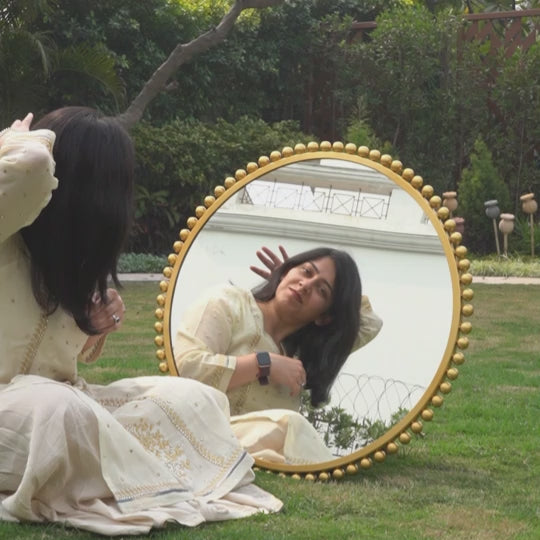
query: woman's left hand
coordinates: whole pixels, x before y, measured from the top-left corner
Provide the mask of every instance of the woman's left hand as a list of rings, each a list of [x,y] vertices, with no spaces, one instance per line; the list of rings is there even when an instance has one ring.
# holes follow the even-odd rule
[[[264,265],[266,269],[251,265],[250,270],[267,280],[269,279],[272,273],[288,259],[288,254],[283,246],[279,245],[278,248],[281,254],[282,259],[272,250],[265,246],[264,246],[255,253],[259,259]]]
[[[33,120],[33,113],[28,113],[22,120],[18,119],[14,121],[10,127],[4,130],[0,131],[0,148],[2,145],[4,136],[6,132],[10,131],[19,131],[23,132],[25,131],[29,131],[31,124]]]
[[[92,306],[89,313],[90,322],[99,334],[107,334],[120,328],[124,319],[125,307],[121,297],[115,289],[109,288],[106,293],[106,301],[104,303],[97,292],[94,296]]]

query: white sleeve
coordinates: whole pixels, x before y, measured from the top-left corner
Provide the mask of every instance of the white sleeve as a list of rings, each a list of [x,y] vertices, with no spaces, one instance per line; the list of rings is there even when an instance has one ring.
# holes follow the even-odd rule
[[[55,164],[52,155],[52,149],[55,139],[54,132],[47,130],[25,131],[6,130],[1,137],[0,148],[0,242],[4,241],[23,227],[31,224],[50,200],[52,191],[57,188],[58,182],[54,175]]]
[[[383,322],[373,310],[370,302],[368,296],[362,296],[361,302],[360,319],[360,327],[358,336],[353,346],[353,350],[356,350],[364,346],[377,336],[381,329],[383,324]]]
[[[180,326],[175,333],[174,348],[175,361],[179,376],[196,379],[225,393],[236,368],[236,357],[228,354],[232,337],[233,327],[233,317],[228,299],[223,297],[214,297],[198,303],[186,312]]]

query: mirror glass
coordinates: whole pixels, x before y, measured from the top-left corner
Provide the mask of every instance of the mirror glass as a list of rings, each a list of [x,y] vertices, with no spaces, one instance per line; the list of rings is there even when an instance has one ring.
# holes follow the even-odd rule
[[[436,374],[449,343],[453,312],[453,292],[450,267],[437,231],[418,203],[405,189],[374,167],[338,158],[323,158],[289,163],[261,175],[234,192],[208,219],[184,255],[170,295],[169,333],[176,329],[186,308],[211,286],[228,282],[250,290],[262,280],[248,268],[257,263],[256,251],[265,245],[275,251],[282,244],[291,255],[319,246],[329,246],[348,251],[356,260],[362,280],[363,294],[367,295],[375,312],[383,321],[383,328],[375,339],[349,357],[332,389],[330,403],[321,411],[304,410],[336,457],[347,455],[378,438],[410,410],[423,396]],[[352,427],[336,431],[335,424],[343,426],[343,418],[353,421]]]

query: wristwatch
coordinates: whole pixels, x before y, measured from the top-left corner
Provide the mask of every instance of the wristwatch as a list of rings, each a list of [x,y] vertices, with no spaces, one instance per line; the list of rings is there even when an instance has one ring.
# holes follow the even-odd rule
[[[269,384],[268,377],[270,373],[271,360],[270,356],[268,352],[257,352],[256,355],[258,366],[258,372],[257,377],[261,385],[265,385]]]

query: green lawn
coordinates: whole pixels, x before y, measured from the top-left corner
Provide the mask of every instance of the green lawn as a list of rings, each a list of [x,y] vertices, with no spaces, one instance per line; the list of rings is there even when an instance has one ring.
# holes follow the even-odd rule
[[[182,539],[322,539],[436,539],[499,540],[540,538],[540,387],[540,285],[475,285],[473,330],[465,364],[459,368],[460,374],[441,410],[437,410],[433,422],[425,426],[425,436],[414,441],[397,455],[365,472],[340,482],[324,484],[281,478],[265,472],[257,472],[257,484],[283,499],[285,509],[278,515],[262,515],[242,520],[209,524],[192,529],[171,525],[164,530],[152,532],[149,536],[157,540]],[[95,366],[83,369],[84,376],[93,382],[105,382],[123,376],[158,373],[153,344],[154,300],[159,291],[156,284],[128,284],[122,293],[128,310],[122,333],[111,337],[102,360]],[[0,539],[90,539],[98,536],[57,526],[22,525],[3,523],[0,527]]]

